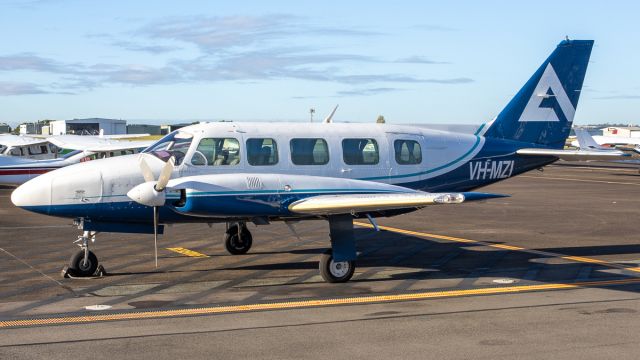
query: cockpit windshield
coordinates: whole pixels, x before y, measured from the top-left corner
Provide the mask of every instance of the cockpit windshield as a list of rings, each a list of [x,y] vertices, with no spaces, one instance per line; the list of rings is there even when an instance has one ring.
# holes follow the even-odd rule
[[[161,159],[166,162],[172,155],[175,159],[175,164],[178,165],[182,162],[191,144],[194,135],[184,132],[178,130],[171,133],[161,139],[160,140],[143,151],[145,153],[149,153]]]
[[[62,156],[61,158],[66,159],[68,159],[80,153],[84,153],[83,152],[82,150],[74,150]]]

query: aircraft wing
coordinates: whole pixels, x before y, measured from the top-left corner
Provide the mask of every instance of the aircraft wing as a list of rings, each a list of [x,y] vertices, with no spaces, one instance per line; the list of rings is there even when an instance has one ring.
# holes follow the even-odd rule
[[[352,214],[390,210],[413,209],[439,204],[456,204],[466,201],[505,197],[504,195],[470,192],[429,193],[383,183],[351,179],[288,174],[243,173],[231,173],[188,176],[169,180],[165,189],[172,191],[181,191],[182,204],[173,208],[177,212],[188,215],[206,217],[219,217],[229,212],[228,198],[238,198],[232,201],[246,202],[252,206],[268,206],[269,211],[273,211],[271,202],[256,197],[279,195],[279,208],[284,207],[294,216]],[[149,181],[141,184],[132,189],[126,196],[139,203],[150,206],[155,204],[154,181]],[[157,199],[164,204],[165,197]]]
[[[0,144],[8,147],[13,146],[22,146],[38,144],[46,143],[47,139],[33,137],[29,136],[25,136],[8,134],[2,134],[0,137]]]
[[[299,214],[310,215],[328,215],[358,213],[373,211],[393,210],[411,208],[418,208],[430,205],[447,204],[458,204],[468,200],[477,200],[500,197],[505,197],[503,195],[480,193],[438,193],[416,192],[408,192],[406,193],[382,194],[347,194],[325,195],[310,197],[291,203],[288,207],[289,211]]]
[[[145,148],[156,141],[130,141],[116,140],[91,136],[67,135],[51,136],[46,140],[61,148],[75,150],[83,150],[93,152],[114,151],[138,148]]]
[[[115,140],[122,139],[134,139],[138,138],[147,137],[151,135],[147,133],[143,133],[141,134],[121,134],[105,135],[101,135],[97,136],[100,138],[109,139],[117,139]]]
[[[623,159],[628,157],[631,155],[618,150],[613,149],[609,150],[585,150],[581,149],[577,150],[550,149],[534,148],[524,148],[516,151],[517,154],[523,156],[553,156],[563,160],[570,161],[604,160],[611,159]]]

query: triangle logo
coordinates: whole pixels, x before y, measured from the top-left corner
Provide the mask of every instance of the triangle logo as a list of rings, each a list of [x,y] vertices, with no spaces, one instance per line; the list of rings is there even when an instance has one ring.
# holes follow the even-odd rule
[[[520,117],[519,122],[560,122],[556,109],[561,111],[568,122],[572,122],[575,114],[575,109],[567,95],[555,71],[549,62],[546,68],[540,79]]]

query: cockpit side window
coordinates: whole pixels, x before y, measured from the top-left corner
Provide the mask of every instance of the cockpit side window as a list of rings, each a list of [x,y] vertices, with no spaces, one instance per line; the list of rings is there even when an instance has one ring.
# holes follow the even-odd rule
[[[191,160],[191,165],[202,166],[232,166],[240,164],[240,145],[238,140],[234,138],[205,138],[201,140],[193,154]]]
[[[21,147],[14,147],[9,149],[9,155],[14,156],[22,156],[24,155]]]
[[[145,153],[149,153],[159,158],[164,161],[167,161],[172,155],[175,159],[175,164],[177,165],[181,164],[193,140],[193,135],[182,131],[176,131],[166,136],[143,151]]]

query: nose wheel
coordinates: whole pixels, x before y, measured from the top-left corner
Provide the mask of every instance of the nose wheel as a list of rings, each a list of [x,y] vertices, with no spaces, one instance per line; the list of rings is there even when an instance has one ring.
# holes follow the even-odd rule
[[[252,245],[252,237],[251,233],[247,228],[245,223],[236,223],[228,227],[224,237],[225,247],[228,252],[233,255],[239,255],[247,253],[250,249]]]
[[[82,236],[79,236],[77,242],[81,242],[79,245],[81,249],[74,253],[70,258],[68,266],[63,269],[62,274],[63,277],[86,277],[101,276],[106,273],[100,264],[97,257],[93,252],[89,250],[89,241],[94,242],[95,240],[96,232],[84,231]]]
[[[97,258],[95,254],[88,249],[85,257],[85,250],[79,250],[70,258],[69,265],[69,270],[74,276],[81,277],[87,277],[94,276],[98,268],[99,263]]]
[[[325,281],[331,283],[340,283],[349,281],[353,275],[355,270],[355,261],[346,261],[336,262],[333,258],[332,250],[326,250],[320,259],[319,266],[320,274]]]

